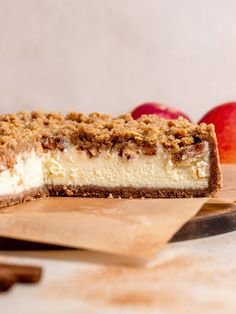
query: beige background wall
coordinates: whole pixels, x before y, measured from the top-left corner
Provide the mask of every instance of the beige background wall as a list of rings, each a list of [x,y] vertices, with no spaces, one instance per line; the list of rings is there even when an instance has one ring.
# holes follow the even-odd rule
[[[209,108],[219,103],[236,98],[236,1],[230,0],[82,0],[0,0],[0,112],[6,112],[39,107],[52,110],[102,111],[115,114],[125,112],[140,102],[154,100],[178,107],[196,119]]]

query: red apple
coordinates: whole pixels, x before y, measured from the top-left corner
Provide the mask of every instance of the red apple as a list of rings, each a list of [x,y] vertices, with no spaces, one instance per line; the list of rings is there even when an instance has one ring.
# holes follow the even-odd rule
[[[131,113],[133,118],[136,119],[137,119],[142,115],[147,114],[145,115],[151,114],[155,114],[161,117],[168,119],[176,119],[181,116],[190,121],[191,121],[189,117],[185,114],[182,112],[170,107],[156,103],[145,103],[141,105],[140,105],[134,109]]]
[[[231,103],[226,103],[222,105],[218,106],[207,112],[199,122],[200,123],[204,122],[208,124],[212,122],[215,126],[216,133],[218,141],[219,149],[220,159],[222,163],[236,163],[236,102],[229,102]]]

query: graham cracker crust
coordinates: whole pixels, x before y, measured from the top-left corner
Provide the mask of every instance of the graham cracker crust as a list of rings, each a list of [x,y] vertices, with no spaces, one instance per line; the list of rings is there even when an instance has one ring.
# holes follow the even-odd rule
[[[50,196],[59,196],[64,197],[68,196],[75,197],[81,197],[104,198],[187,198],[198,197],[215,196],[215,191],[211,191],[210,188],[202,189],[164,189],[146,188],[124,187],[112,187],[112,188],[93,186],[67,186],[59,185],[55,186],[51,185],[48,188]]]
[[[214,135],[213,135],[209,138],[210,160],[210,171],[208,183],[209,187],[208,186],[209,194],[205,196],[217,196],[217,192],[219,191],[222,186],[223,182],[222,175],[220,167],[220,163],[218,151],[218,145],[215,133]]]
[[[11,195],[3,196],[0,197],[0,208],[4,207],[18,204],[33,200],[35,199],[42,198],[46,197],[48,194],[48,192],[46,188],[45,187],[41,187],[39,188],[33,188],[27,191],[22,192],[15,195]]]

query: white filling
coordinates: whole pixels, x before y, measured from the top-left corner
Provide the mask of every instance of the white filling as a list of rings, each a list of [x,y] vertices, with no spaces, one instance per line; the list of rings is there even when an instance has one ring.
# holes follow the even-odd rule
[[[122,158],[116,153],[103,153],[97,157],[89,158],[85,152],[78,152],[73,146],[65,152],[57,151],[50,151],[44,155],[44,177],[47,184],[60,185],[58,184],[85,185],[94,185],[106,187],[117,187],[122,186],[158,188],[204,188],[208,186],[208,176],[209,172],[208,163],[208,153],[206,152],[199,162],[195,157],[188,161],[190,164],[177,167],[170,161],[169,156],[165,155],[161,149],[156,156],[151,156],[139,155],[128,160]]]
[[[191,188],[196,189],[208,187],[209,165],[209,154],[207,148],[202,158],[194,157],[182,162],[177,166],[172,163],[169,157],[160,148],[156,156],[138,155],[128,160],[122,158],[116,153],[102,153],[97,157],[89,158],[86,153],[77,151],[73,146],[68,149],[63,151],[49,151],[43,154],[42,158],[38,157],[34,151],[30,153],[21,154],[17,157],[17,161],[13,168],[0,172],[0,195],[15,194],[31,188],[42,186],[43,184],[64,185],[77,185],[81,186],[88,185],[92,185],[106,187],[135,187],[139,188],[143,187],[154,188],[177,188],[182,189]]]
[[[6,169],[0,172],[0,195],[17,194],[29,189],[39,187],[43,185],[43,179],[42,162],[40,158],[36,154],[34,150],[29,153],[22,153],[17,156],[16,163],[12,169]]]

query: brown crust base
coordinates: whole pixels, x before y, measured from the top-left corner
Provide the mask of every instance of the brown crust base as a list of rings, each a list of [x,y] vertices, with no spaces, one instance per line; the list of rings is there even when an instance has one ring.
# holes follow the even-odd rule
[[[51,185],[47,187],[51,196],[59,196],[66,197],[64,196],[81,197],[106,198],[185,198],[198,197],[215,196],[215,191],[211,191],[210,188],[202,189],[165,189],[145,188],[123,187],[116,187],[112,188],[93,186],[67,186],[59,185],[55,186]]]
[[[211,134],[211,137],[209,138],[210,160],[210,172],[208,184],[209,186],[208,188],[210,196],[217,196],[217,192],[219,191],[222,186],[222,176],[221,172],[220,165],[219,157],[217,140],[215,134]]]
[[[29,190],[16,195],[6,196],[0,197],[0,208],[1,208],[22,203],[36,199],[45,197],[49,195],[51,196],[70,197],[81,197],[104,198],[184,198],[199,197],[216,196],[217,189],[215,191],[216,184],[215,180],[213,182],[214,184],[205,189],[165,189],[145,188],[123,187],[112,188],[93,186],[68,186],[58,185],[56,186],[50,185],[45,188],[43,187]]]
[[[16,195],[12,195],[4,196],[0,197],[0,208],[8,206],[26,202],[32,200],[40,198],[42,198],[48,195],[48,192],[46,188],[45,187],[42,187],[38,188],[34,188],[27,191],[25,191]]]

